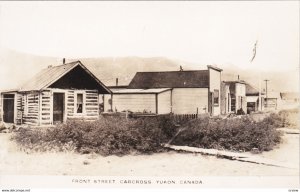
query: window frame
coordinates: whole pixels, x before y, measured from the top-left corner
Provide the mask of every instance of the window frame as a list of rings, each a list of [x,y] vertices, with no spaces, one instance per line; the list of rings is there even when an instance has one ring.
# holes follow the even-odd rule
[[[85,99],[86,101],[86,95],[85,91],[74,91],[74,114],[81,115],[87,114],[86,113],[86,104]],[[82,94],[82,113],[78,113],[77,110],[77,104],[78,104],[77,102],[78,94]]]
[[[214,106],[219,106],[220,104],[220,91],[218,89],[214,89],[213,92],[213,98]],[[215,93],[217,90],[218,94],[218,97],[217,98],[215,97]],[[216,104],[215,99],[218,99],[217,101],[218,101]]]

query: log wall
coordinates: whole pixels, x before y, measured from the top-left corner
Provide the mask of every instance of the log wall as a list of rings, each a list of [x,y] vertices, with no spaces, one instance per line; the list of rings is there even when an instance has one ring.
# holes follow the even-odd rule
[[[26,93],[21,96],[23,97],[19,99],[22,100],[18,102],[18,104],[17,108],[20,109],[23,107],[19,105],[22,103],[24,104],[23,106],[24,112],[22,111],[23,114],[22,123],[32,125],[38,125],[39,121],[39,93],[37,92],[33,93]]]
[[[48,89],[41,92],[25,93],[17,94],[17,111],[19,115],[21,123],[31,125],[53,125],[53,92],[61,92],[65,93],[64,120],[70,119],[74,119],[95,120],[99,118],[99,96],[97,90],[72,90],[52,89]],[[84,100],[83,113],[76,113],[76,98],[76,93],[84,93]]]

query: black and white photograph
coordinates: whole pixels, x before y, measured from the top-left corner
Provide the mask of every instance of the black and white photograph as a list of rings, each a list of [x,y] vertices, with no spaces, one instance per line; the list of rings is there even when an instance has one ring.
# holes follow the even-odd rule
[[[36,189],[57,188],[90,189],[120,187],[146,188],[157,187],[206,189],[213,188],[228,189],[233,188],[262,189],[283,189],[282,191],[294,192],[299,190],[299,109],[300,105],[299,84],[299,1],[62,1],[0,1],[0,190],[5,191],[32,191]]]

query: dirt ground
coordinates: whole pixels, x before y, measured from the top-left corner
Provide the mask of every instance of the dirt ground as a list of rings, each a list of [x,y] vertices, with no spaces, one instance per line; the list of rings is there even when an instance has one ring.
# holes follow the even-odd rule
[[[283,141],[278,147],[271,151],[258,154],[258,156],[272,159],[278,161],[285,162],[294,165],[295,169],[256,164],[225,159],[205,155],[188,153],[180,153],[173,151],[149,155],[130,155],[121,157],[113,156],[104,157],[96,154],[89,154],[85,155],[74,153],[31,153],[21,152],[15,143],[9,139],[11,134],[0,133],[0,175],[76,175],[99,176],[299,176],[299,134],[284,134]]]

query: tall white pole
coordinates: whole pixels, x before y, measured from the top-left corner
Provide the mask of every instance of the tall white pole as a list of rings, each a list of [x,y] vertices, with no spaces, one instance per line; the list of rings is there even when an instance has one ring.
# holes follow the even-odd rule
[[[258,97],[259,103],[258,110],[262,111],[262,106],[261,91],[261,71],[259,67],[259,99]],[[250,61],[250,62],[252,65],[256,56],[256,50],[257,52],[256,48],[257,50],[258,36],[254,46],[253,52],[253,56],[251,60]]]
[[[261,71],[259,71],[259,111],[262,111],[262,105],[261,92]]]

